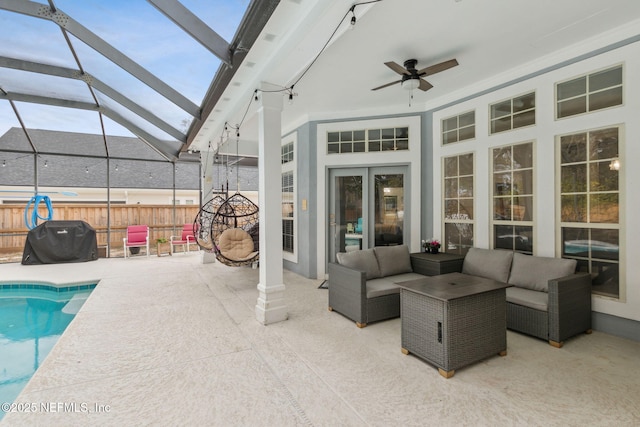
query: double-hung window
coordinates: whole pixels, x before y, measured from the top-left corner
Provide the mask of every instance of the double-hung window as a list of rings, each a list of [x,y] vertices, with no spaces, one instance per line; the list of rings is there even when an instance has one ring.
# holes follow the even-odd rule
[[[281,182],[282,200],[282,228],[283,232],[282,239],[282,247],[285,254],[291,254],[295,253],[295,177],[295,145],[293,140],[282,145],[281,150],[282,178]]]
[[[474,157],[472,153],[443,158],[444,204],[444,247],[447,252],[465,254],[474,243]]]
[[[619,154],[621,129],[618,126],[566,135],[558,137],[559,169],[560,233],[561,252],[563,257],[577,259],[578,269],[592,274],[593,293],[618,298],[620,297],[620,227]]]
[[[492,173],[493,225],[493,247],[498,248],[512,250],[529,254],[533,254],[533,204],[534,200],[533,177],[533,142],[495,148],[492,149]]]

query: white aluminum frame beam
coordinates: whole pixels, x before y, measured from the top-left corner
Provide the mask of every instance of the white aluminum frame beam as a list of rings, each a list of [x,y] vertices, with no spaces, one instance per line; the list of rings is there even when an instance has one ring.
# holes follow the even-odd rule
[[[147,70],[66,14],[59,9],[52,11],[50,6],[26,0],[0,0],[0,9],[1,9],[51,21],[72,34],[127,72],[175,104],[195,118],[200,118],[201,108]]]
[[[198,17],[176,0],[146,0],[193,38],[227,65],[232,67],[232,53],[230,49],[230,44],[219,35]]]
[[[183,143],[186,142],[186,135],[173,127],[141,106],[120,93],[91,74],[83,73],[78,70],[57,66],[0,56],[0,67],[7,68],[72,79],[80,80],[104,94],[129,110]]]

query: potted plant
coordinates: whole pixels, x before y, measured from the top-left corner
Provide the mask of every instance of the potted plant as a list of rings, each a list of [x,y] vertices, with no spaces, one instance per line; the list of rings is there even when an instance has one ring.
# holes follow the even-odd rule
[[[170,245],[168,239],[164,237],[161,237],[156,239],[157,249],[157,256],[161,256],[162,254],[167,253],[171,256],[171,250]]]
[[[436,239],[433,239],[433,237],[428,243],[429,248],[431,253],[437,254],[439,251],[439,249],[441,246],[440,242]]]

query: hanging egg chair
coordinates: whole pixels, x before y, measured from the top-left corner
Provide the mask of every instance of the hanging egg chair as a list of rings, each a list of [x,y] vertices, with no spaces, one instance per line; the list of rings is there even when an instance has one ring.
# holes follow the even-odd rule
[[[213,250],[219,262],[231,266],[242,266],[252,264],[258,261],[259,255],[259,207],[249,199],[238,192],[224,201],[219,207],[213,218],[211,226],[211,240],[213,244]]]
[[[196,230],[195,236],[196,242],[200,248],[208,252],[213,252],[214,244],[211,237],[212,233],[213,220],[220,206],[224,203],[226,199],[220,195],[217,195],[207,202],[201,207],[194,220],[194,230]]]

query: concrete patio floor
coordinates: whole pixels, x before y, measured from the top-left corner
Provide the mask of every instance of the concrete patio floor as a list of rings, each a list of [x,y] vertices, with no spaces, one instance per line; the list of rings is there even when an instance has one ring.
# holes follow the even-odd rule
[[[507,331],[508,356],[497,356],[458,370],[452,379],[443,379],[435,367],[400,351],[400,319],[385,321],[359,329],[350,320],[327,310],[327,290],[317,288],[322,281],[306,279],[285,270],[284,277],[290,319],[264,327],[256,319],[254,311],[257,297],[258,270],[203,263],[198,252],[164,257],[107,258],[87,263],[32,266],[0,264],[0,281],[43,280],[60,283],[100,281],[95,290],[19,397],[18,402],[52,402],[84,404],[89,410],[6,414],[0,426],[58,425],[63,426],[109,425],[314,426],[480,426],[522,425],[545,426],[640,426],[640,343],[595,331],[567,341],[562,349],[555,349],[543,341]]]

